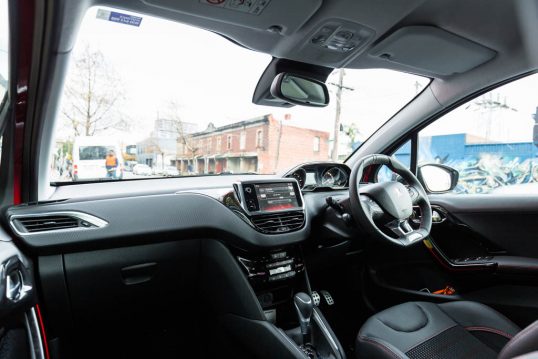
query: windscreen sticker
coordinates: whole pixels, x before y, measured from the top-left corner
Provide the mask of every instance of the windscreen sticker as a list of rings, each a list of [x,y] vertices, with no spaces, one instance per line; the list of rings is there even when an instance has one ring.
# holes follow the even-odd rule
[[[250,14],[259,15],[267,6],[270,2],[270,0],[198,0],[202,3],[210,5],[224,8]]]
[[[100,19],[119,23],[139,27],[143,18],[142,17],[111,11],[102,9],[98,9],[97,13],[96,18]]]

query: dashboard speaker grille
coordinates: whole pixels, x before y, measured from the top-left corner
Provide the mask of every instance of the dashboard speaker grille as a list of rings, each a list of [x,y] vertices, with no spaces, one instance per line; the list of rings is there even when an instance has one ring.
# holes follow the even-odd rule
[[[16,218],[15,221],[19,223],[26,231],[30,233],[48,231],[64,229],[75,228],[80,227],[80,220],[74,217],[69,216],[65,215],[50,215],[52,216],[35,217],[37,216],[28,217],[24,217]]]
[[[305,217],[303,211],[289,211],[291,212],[286,212],[270,214],[256,215],[251,218],[252,222],[256,228],[265,233],[283,233],[293,231],[301,228],[304,224]]]

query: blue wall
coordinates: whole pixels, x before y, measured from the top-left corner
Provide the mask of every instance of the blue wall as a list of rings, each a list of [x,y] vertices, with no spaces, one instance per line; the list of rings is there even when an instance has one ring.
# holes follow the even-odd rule
[[[483,154],[493,154],[508,160],[517,158],[521,161],[538,156],[538,148],[532,142],[512,143],[482,144],[466,144],[466,134],[452,134],[450,135],[445,135],[426,137],[421,137],[419,141],[419,158],[426,162],[438,162],[450,164],[451,162],[465,160],[477,159]],[[394,154],[398,159],[404,163],[409,163],[411,150],[410,143],[407,143]]]

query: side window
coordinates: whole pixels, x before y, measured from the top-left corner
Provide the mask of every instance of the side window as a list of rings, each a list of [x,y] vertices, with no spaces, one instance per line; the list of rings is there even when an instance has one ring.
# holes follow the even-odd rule
[[[8,86],[9,70],[8,61],[9,57],[8,55],[9,43],[8,4],[8,0],[0,0],[0,109],[1,109],[7,97]],[[0,134],[0,160],[2,156],[2,134]]]
[[[538,186],[538,97],[538,73],[495,89],[466,103],[437,120],[419,133],[419,141],[418,164],[431,163],[445,164],[459,171],[459,182],[453,192],[463,194],[524,194]],[[535,188],[534,193],[538,193]]]
[[[411,164],[411,152],[412,148],[410,139],[397,149],[392,155],[394,157],[403,164],[409,169]],[[390,170],[387,166],[382,166],[379,170],[377,176],[377,182],[383,182],[394,181],[397,175]]]
[[[8,22],[8,0],[0,0],[0,106],[2,105],[6,97],[8,86],[8,56],[9,42],[8,29],[9,31]]]

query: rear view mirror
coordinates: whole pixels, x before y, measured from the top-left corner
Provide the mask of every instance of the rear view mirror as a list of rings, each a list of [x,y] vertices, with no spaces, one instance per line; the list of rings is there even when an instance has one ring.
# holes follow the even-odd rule
[[[429,193],[443,193],[451,191],[456,187],[459,177],[458,171],[448,166],[437,164],[425,164],[418,167],[418,178]]]
[[[329,93],[326,84],[317,80],[304,77],[289,73],[280,73],[274,79],[271,86],[271,95],[278,98],[293,104],[306,106],[323,107],[329,105]]]

